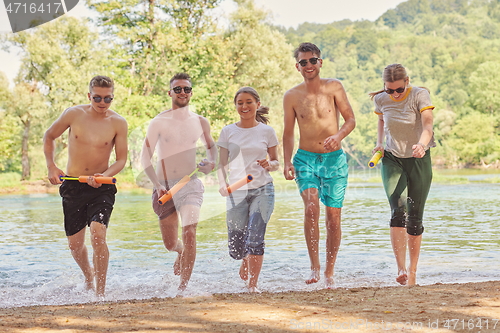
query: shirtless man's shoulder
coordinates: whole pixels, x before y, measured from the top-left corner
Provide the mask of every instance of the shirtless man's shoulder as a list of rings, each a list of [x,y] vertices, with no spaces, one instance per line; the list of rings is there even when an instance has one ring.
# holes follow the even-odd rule
[[[199,121],[202,125],[208,124],[206,125],[210,125],[208,119],[202,116],[191,111],[190,110],[187,114],[188,116],[181,119],[177,119],[175,115],[174,110],[170,109],[161,112],[152,119],[150,123],[155,124],[161,123],[165,126],[164,121],[167,120],[179,120],[183,122],[197,120],[195,121]],[[174,123],[171,124],[174,125]]]
[[[113,126],[116,128],[116,126],[121,127],[126,126],[124,127],[128,127],[128,124],[125,118],[116,112],[110,109],[107,110],[106,119],[109,119]]]
[[[81,117],[91,117],[92,115],[91,105],[87,104],[82,105],[78,105],[67,108],[63,113],[62,116],[71,120],[75,120]],[[117,122],[121,124],[127,124],[126,119],[122,116],[116,112],[110,109],[109,108],[106,112],[105,118],[113,122]]]
[[[290,98],[294,97],[297,93],[300,93],[306,89],[306,86],[304,82],[301,83],[291,88],[285,92],[284,97],[286,98]]]
[[[85,116],[87,110],[86,109],[90,108],[90,105],[77,105],[75,106],[69,107],[62,113],[61,118],[67,118],[71,120],[73,120],[78,117]]]
[[[316,91],[308,91],[306,84],[303,82],[297,85],[286,91],[284,98],[290,101],[300,100],[303,96],[312,94],[315,95],[325,93],[334,93],[342,88],[343,91],[343,86],[340,80],[333,78],[320,78],[320,90]]]
[[[210,123],[206,117],[199,115],[198,114],[199,120],[202,126],[210,126]]]
[[[331,78],[325,78],[321,79],[322,86],[323,85],[328,88],[338,88],[342,87],[342,84],[340,80],[339,79]]]

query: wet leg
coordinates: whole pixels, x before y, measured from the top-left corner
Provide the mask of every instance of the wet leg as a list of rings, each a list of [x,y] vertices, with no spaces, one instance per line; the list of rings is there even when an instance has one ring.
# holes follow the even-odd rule
[[[85,277],[85,286],[87,290],[94,290],[94,270],[91,266],[89,261],[87,248],[85,244],[85,228],[73,235],[67,237],[68,241],[69,248],[74,259],[82,271]]]
[[[325,277],[325,287],[329,289],[334,287],[334,268],[335,264],[341,241],[341,208],[326,207],[326,229],[327,233],[326,244],[326,268],[324,273]]]
[[[182,291],[186,289],[193,270],[196,257],[196,230],[199,217],[200,207],[192,205],[186,205],[181,208],[181,219],[183,223],[182,233],[183,247],[180,259],[180,284],[178,289]]]
[[[178,253],[176,260],[173,267],[175,275],[180,275],[180,257],[183,249],[183,245],[182,241],[178,239],[178,218],[177,211],[165,218],[159,220],[160,230],[162,235],[162,239],[165,247],[168,251],[174,251]]]
[[[260,292],[257,288],[258,279],[260,274],[263,262],[264,255],[248,255],[248,270],[249,274],[248,278],[249,278],[248,288],[250,292]]]
[[[105,291],[107,273],[109,262],[109,252],[108,247],[106,241],[106,237],[107,227],[103,224],[93,221],[95,222],[91,222],[90,228],[91,236],[91,241],[93,249],[93,260],[95,272],[96,286],[96,295],[100,297],[104,297]]]
[[[245,281],[249,280],[248,279],[248,268],[249,270],[248,261],[248,256],[244,258],[243,257],[239,272],[240,278]]]
[[[407,235],[406,228],[402,227],[391,227],[390,230],[391,243],[396,260],[397,263],[398,275],[396,279],[397,282],[402,285],[407,285],[408,277],[406,269],[406,253]]]
[[[311,273],[310,278],[305,281],[308,284],[317,283],[320,279],[319,243],[319,239],[320,235],[319,230],[319,224],[318,222],[320,213],[320,209],[317,189],[313,188],[310,188],[303,191],[301,194],[304,204],[304,231],[311,267]]]
[[[407,235],[408,239],[409,255],[410,263],[408,269],[408,286],[412,286],[416,284],[416,279],[417,267],[420,251],[421,245],[422,235],[417,236]]]

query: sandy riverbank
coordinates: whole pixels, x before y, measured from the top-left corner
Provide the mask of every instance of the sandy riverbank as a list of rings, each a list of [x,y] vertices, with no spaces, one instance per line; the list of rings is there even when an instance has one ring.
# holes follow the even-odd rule
[[[0,332],[7,332],[155,332],[161,330],[171,332],[268,332],[273,333],[296,332],[397,332],[405,331],[432,332],[500,332],[500,281],[457,284],[440,284],[424,286],[407,287],[361,288],[275,293],[249,294],[217,294],[207,297],[134,300],[112,303],[86,304],[59,306],[36,306],[0,309]]]

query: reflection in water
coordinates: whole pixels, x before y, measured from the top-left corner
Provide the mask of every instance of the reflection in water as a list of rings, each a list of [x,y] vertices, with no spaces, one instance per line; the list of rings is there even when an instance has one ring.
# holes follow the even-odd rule
[[[70,254],[63,228],[63,219],[60,198],[56,195],[0,196],[0,226],[2,231],[0,241],[0,307],[40,304],[59,304],[94,301],[94,295],[83,290],[83,276]],[[433,185],[429,197],[424,218],[425,230],[419,267],[419,284],[478,281],[499,279],[500,240],[495,236],[500,228],[499,184],[469,184],[465,185]],[[179,278],[173,275],[172,267],[177,253],[168,253],[163,246],[156,216],[152,210],[150,196],[120,192],[118,196],[108,232],[110,259],[106,300],[175,296]],[[390,244],[388,222],[389,208],[382,186],[378,184],[354,183],[348,188],[343,215],[343,238],[336,265],[336,286],[341,287],[395,285],[396,267]],[[303,282],[309,275],[309,262],[303,232],[303,205],[293,182],[276,184],[276,207],[267,229],[265,259],[259,283],[262,291],[309,290],[322,288],[323,283],[307,285]],[[207,186],[198,229],[198,255],[188,291],[191,295],[245,291],[244,285],[238,276],[239,261],[230,260],[227,249],[227,234],[224,214],[225,202],[215,188]],[[324,216],[321,216],[321,261],[324,265],[325,246]]]

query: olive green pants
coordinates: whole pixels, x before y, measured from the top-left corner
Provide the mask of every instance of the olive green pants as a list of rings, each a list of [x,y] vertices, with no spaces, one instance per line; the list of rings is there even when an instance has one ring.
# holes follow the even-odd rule
[[[396,157],[391,153],[385,150],[382,162],[381,172],[385,191],[391,207],[391,216],[390,227],[406,227],[408,234],[416,236],[421,235],[424,230],[422,221],[423,217],[425,203],[430,189],[432,178],[432,171],[430,151],[428,149],[423,158],[400,158]]]

